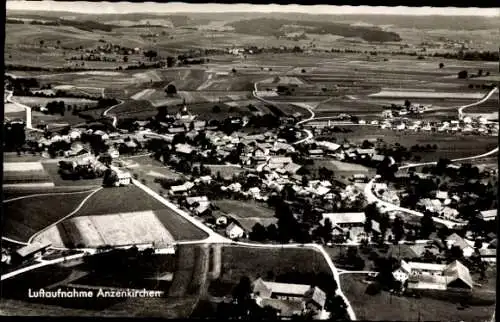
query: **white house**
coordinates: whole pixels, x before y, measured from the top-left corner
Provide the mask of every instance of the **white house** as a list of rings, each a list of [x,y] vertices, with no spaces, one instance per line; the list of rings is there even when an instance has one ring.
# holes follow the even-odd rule
[[[118,179],[115,183],[114,185],[117,186],[125,186],[130,184],[132,179],[132,177],[130,173],[126,171],[124,171],[120,169],[115,167],[111,167],[111,168],[116,174]]]
[[[245,232],[242,228],[235,223],[233,221],[226,229],[226,234],[229,238],[234,239],[241,238],[244,236]]]
[[[491,210],[481,211],[480,214],[480,218],[484,220],[484,221],[488,221],[493,220],[497,217],[497,209],[493,209],[495,210]]]

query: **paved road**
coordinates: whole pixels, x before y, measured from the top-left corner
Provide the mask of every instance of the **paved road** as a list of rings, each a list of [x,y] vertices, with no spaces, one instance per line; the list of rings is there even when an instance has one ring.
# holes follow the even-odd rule
[[[458,108],[458,113],[459,119],[462,119],[464,117],[464,113],[463,110],[467,108],[479,105],[483,103],[489,99],[492,95],[498,91],[498,87],[496,87],[490,91],[484,98],[474,103],[462,106]]]
[[[8,92],[8,95],[6,99],[7,101],[8,102],[25,109],[29,113],[25,113],[28,115],[29,114],[30,118],[29,121],[27,118],[26,121],[26,127],[27,129],[39,132],[43,132],[43,130],[35,128],[32,127],[31,112],[31,107],[28,106],[18,102],[12,100],[13,94],[14,93],[10,91],[6,91]]]

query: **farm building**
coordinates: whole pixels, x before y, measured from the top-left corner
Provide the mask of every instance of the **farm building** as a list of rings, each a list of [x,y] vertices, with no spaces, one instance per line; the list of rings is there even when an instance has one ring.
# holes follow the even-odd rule
[[[450,290],[470,292],[473,287],[473,282],[469,270],[463,264],[456,260],[449,265],[439,264],[434,264],[414,262],[406,262],[402,259],[400,267],[393,272],[394,278],[402,283],[408,282],[408,289],[435,290],[441,290],[443,291]]]
[[[474,249],[466,240],[455,233],[453,233],[453,234],[447,237],[446,242],[449,249],[453,246],[457,246],[463,251],[463,255],[466,257],[470,257],[474,251]]]
[[[183,193],[189,191],[193,186],[194,188],[194,183],[190,182],[185,182],[184,184],[170,187],[170,191],[172,194]]]
[[[482,211],[480,213],[480,218],[484,220],[485,221],[490,221],[496,219],[497,215],[497,209],[492,210]]]
[[[226,234],[229,238],[234,239],[242,238],[245,234],[245,231],[239,226],[235,223],[233,221],[226,229]]]
[[[262,307],[266,306],[270,306],[278,310],[281,317],[290,317],[295,314],[299,314],[308,309],[314,310],[315,312],[319,312],[323,311],[326,301],[326,295],[324,291],[317,287],[301,284],[280,283],[264,281],[260,278],[253,282],[253,296],[255,299],[257,304]]]
[[[46,252],[47,248],[51,246],[51,243],[47,242],[43,243],[33,243],[16,250],[16,251],[13,255],[12,260],[16,262],[19,262],[25,260],[43,255]]]
[[[132,179],[132,177],[130,173],[126,171],[124,171],[120,169],[115,167],[111,167],[112,170],[116,173],[117,177],[117,181],[115,182],[115,186],[125,186],[130,184]]]

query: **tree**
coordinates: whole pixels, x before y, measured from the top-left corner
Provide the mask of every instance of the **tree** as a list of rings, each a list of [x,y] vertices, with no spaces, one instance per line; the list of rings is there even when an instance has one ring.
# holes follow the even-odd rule
[[[40,47],[43,47],[44,45],[44,40],[43,39],[39,41],[40,45]]]
[[[468,77],[468,72],[465,70],[461,70],[463,71],[458,72],[458,78],[461,79],[467,79]]]
[[[57,40],[56,43],[58,47],[60,46],[61,42],[60,40]]]
[[[232,294],[233,298],[233,300],[237,303],[242,303],[247,300],[250,299],[252,291],[251,282],[249,277],[245,276],[244,276],[242,277],[241,277],[239,282],[233,290]]]
[[[124,56],[123,58],[123,62],[126,63],[128,62],[128,56]]]
[[[395,220],[394,220],[392,228],[392,232],[394,236],[394,240],[396,243],[400,241],[402,238],[404,234],[404,223],[403,219],[399,216],[396,216]]]
[[[167,67],[169,67],[169,68],[174,66],[175,60],[175,58],[171,56],[168,56],[167,59]]]
[[[479,69],[477,75],[479,77],[481,77],[483,73],[483,70],[481,69]]]
[[[168,96],[171,96],[177,93],[177,91],[175,85],[171,84],[170,84],[166,87],[165,91]]]
[[[249,235],[249,238],[254,241],[264,241],[266,238],[266,233],[267,233],[266,229],[262,224],[258,223],[256,223],[252,228],[252,230]]]
[[[232,68],[232,72],[233,74],[237,72],[235,68]]]
[[[404,106],[407,108],[409,108],[411,105],[411,103],[407,98],[404,102]]]
[[[220,106],[216,105],[212,108],[212,112],[215,113],[220,113],[221,111],[221,110]]]
[[[108,168],[105,172],[103,178],[103,185],[106,186],[112,186],[118,181],[118,177],[115,171],[112,170]]]
[[[442,63],[439,63],[439,67],[440,69],[444,68],[444,63],[440,62]]]
[[[420,219],[420,223],[421,227],[420,230],[420,234],[422,238],[428,238],[431,233],[435,231],[435,225],[433,220],[432,215],[429,211],[424,211],[424,216]]]
[[[326,218],[323,225],[322,230],[322,237],[326,242],[330,242],[332,239],[332,233],[333,225],[329,218]]]

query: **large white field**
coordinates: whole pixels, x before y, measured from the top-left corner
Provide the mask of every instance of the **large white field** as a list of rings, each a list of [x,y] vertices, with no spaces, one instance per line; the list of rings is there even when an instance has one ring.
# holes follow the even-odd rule
[[[480,99],[485,95],[482,93],[467,93],[445,92],[435,92],[413,91],[391,90],[382,90],[380,92],[368,95],[371,97],[397,98],[411,98],[450,99],[469,99],[474,100]]]
[[[4,172],[23,171],[44,171],[44,169],[41,163],[39,162],[3,162]]]

